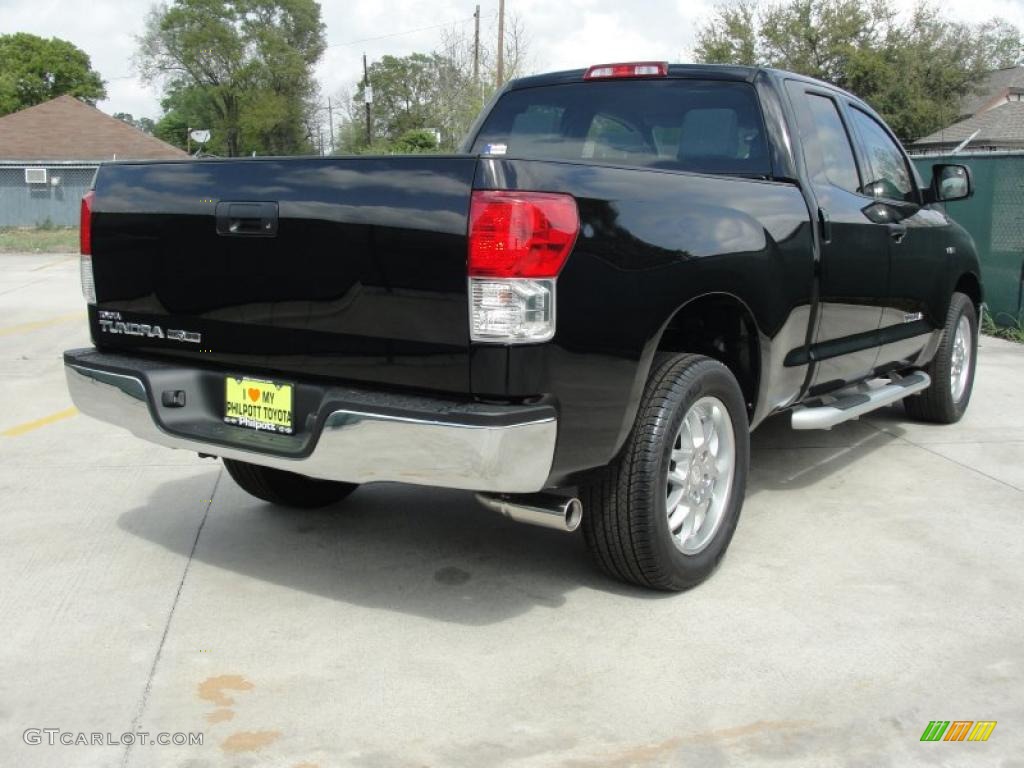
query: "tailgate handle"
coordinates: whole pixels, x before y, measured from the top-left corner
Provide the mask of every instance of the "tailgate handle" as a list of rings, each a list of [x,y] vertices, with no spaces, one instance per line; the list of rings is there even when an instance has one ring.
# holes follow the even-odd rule
[[[216,205],[216,230],[219,235],[232,236],[244,236],[275,237],[278,230],[278,204],[274,202],[232,202],[222,201]]]

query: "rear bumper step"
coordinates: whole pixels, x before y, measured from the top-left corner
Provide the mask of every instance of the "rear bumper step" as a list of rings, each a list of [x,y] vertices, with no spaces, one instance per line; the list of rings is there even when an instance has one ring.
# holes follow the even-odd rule
[[[819,404],[798,406],[792,412],[792,428],[799,430],[827,429],[893,403],[927,388],[932,382],[926,373],[918,371],[886,384],[872,386],[868,383],[860,385],[853,389],[840,391]]]
[[[151,443],[272,467],[317,478],[356,483],[391,481],[499,493],[533,493],[543,488],[551,471],[557,430],[556,411],[551,405],[494,405],[442,400],[425,396],[389,394],[345,387],[329,387],[310,382],[296,382],[296,399],[310,403],[293,436],[257,431],[223,423],[223,390],[226,373],[131,356],[82,349],[66,351],[64,358],[68,388],[75,406],[85,414],[123,428]],[[184,406],[167,406],[161,394],[167,392],[183,392]]]

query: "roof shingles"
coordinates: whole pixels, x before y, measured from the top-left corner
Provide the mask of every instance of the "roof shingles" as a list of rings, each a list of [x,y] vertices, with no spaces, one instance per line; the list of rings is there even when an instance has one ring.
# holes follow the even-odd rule
[[[956,145],[968,138],[978,130],[977,136],[971,141],[971,147],[1024,148],[1024,101],[1010,101],[954,124],[914,142],[915,147]]]
[[[0,160],[51,161],[82,161],[162,159],[183,159],[189,157],[184,151],[140,131],[130,125],[70,96],[64,95],[50,101],[0,117]]]
[[[992,107],[998,99],[1012,89],[1024,87],[1024,66],[1014,66],[989,72],[975,88],[962,99],[960,107],[960,115],[964,117],[972,116]]]

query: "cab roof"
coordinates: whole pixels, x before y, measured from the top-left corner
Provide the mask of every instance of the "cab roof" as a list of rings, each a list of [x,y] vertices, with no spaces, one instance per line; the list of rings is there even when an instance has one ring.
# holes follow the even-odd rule
[[[687,78],[752,82],[762,68],[749,66],[710,64],[669,64],[667,77],[683,79]],[[509,82],[506,87],[510,90],[548,85],[583,82],[587,69],[583,68],[522,77]]]

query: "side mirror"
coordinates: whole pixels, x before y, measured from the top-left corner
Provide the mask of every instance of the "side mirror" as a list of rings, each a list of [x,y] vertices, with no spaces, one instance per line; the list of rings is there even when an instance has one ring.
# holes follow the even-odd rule
[[[934,164],[933,168],[932,181],[930,193],[931,202],[945,202],[966,199],[974,195],[973,183],[969,167],[955,164]]]

